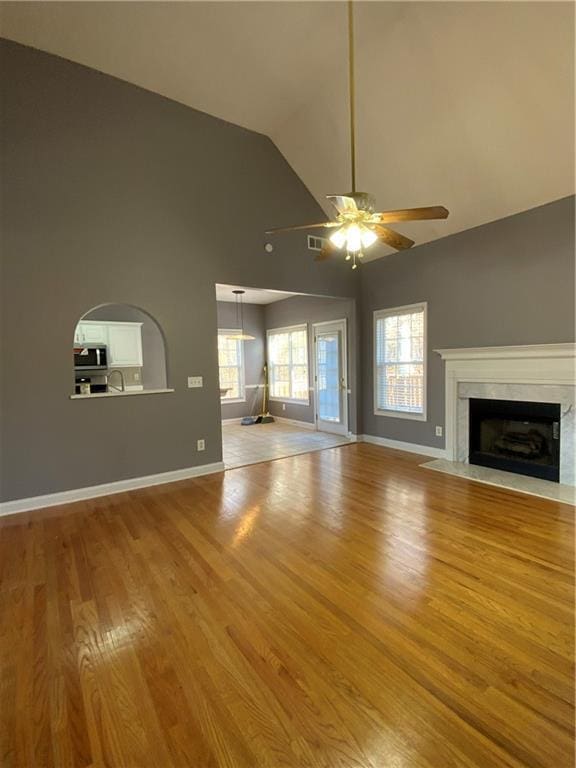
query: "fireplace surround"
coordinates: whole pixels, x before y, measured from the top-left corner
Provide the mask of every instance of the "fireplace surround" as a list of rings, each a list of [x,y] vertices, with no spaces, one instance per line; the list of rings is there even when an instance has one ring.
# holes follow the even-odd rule
[[[576,383],[575,379],[576,347],[573,343],[503,347],[491,347],[436,350],[446,362],[445,416],[446,458],[453,462],[469,463],[470,449],[470,400],[491,400],[553,405],[559,410],[558,439],[558,482],[567,485],[576,486],[575,458],[576,402]],[[518,467],[509,467],[507,471],[518,472]]]

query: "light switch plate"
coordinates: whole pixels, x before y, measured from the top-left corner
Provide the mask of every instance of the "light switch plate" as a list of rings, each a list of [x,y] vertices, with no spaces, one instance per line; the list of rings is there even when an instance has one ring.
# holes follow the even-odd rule
[[[188,379],[188,388],[199,388],[203,387],[203,377],[201,376],[189,376]]]

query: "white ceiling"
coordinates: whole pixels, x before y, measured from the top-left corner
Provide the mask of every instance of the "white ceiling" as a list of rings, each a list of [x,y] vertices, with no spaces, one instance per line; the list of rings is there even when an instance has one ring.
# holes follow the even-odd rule
[[[228,302],[236,302],[236,297],[233,293],[234,290],[244,290],[245,292],[242,297],[243,304],[258,304],[263,305],[268,304],[302,294],[263,289],[250,288],[239,286],[220,284],[216,284],[216,297],[217,301]]]
[[[414,223],[398,227],[419,244],[539,205],[574,192],[574,4],[564,2],[356,2],[358,187],[377,196],[378,209],[443,204],[452,212],[448,221]],[[269,135],[321,204],[326,194],[349,191],[345,3],[323,2],[2,2],[2,36],[69,58],[230,121]],[[270,222],[270,227],[298,223],[289,220]],[[374,255],[388,252],[379,245]]]

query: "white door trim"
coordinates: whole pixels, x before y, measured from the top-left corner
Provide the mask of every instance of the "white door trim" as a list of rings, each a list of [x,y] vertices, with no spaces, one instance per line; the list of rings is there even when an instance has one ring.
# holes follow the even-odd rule
[[[312,324],[313,363],[312,367],[314,388],[314,422],[317,431],[329,431],[336,434],[348,435],[349,423],[349,396],[351,393],[349,389],[348,364],[348,343],[347,336],[348,326],[346,317],[331,321],[325,321]],[[344,385],[342,403],[343,422],[339,425],[334,425],[334,428],[329,430],[323,429],[319,429],[318,408],[317,367],[316,343],[316,336],[317,330],[324,330],[329,327],[337,328],[340,332],[342,341],[341,353],[342,363],[342,373],[344,380]]]

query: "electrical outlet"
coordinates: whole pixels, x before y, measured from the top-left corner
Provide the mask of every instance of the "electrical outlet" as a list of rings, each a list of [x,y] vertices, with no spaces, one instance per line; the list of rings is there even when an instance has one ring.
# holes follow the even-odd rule
[[[200,451],[204,451],[205,449],[205,440],[203,439],[198,439],[197,442],[197,450]]]
[[[442,437],[443,433],[443,427],[441,426],[436,426],[435,431],[436,436],[438,437]]]
[[[282,410],[285,411],[286,409],[286,405],[284,402],[282,405]]]
[[[139,382],[141,377],[140,378],[140,373],[139,371],[135,371],[134,374],[134,381]]]
[[[203,377],[201,376],[189,376],[188,379],[188,388],[202,388],[203,386]]]

